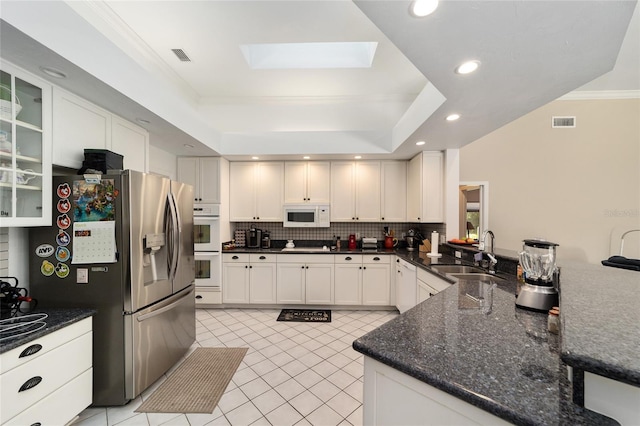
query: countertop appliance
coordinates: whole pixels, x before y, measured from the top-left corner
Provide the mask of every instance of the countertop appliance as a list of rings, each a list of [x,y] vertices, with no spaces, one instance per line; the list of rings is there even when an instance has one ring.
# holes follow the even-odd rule
[[[198,289],[205,287],[219,293],[221,292],[221,259],[220,252],[221,248],[220,233],[220,220],[219,216],[220,208],[220,204],[196,204],[193,209],[194,223],[194,241],[195,263],[195,284]]]
[[[261,248],[263,249],[267,249],[271,248],[270,234],[271,233],[265,230],[264,230],[262,234],[262,239]]]
[[[413,229],[409,229],[405,238],[407,247],[406,248],[407,251],[413,251],[415,250],[416,236],[416,231]]]
[[[363,237],[362,240],[362,250],[377,250],[377,238],[373,237]]]
[[[73,176],[58,176],[53,178],[52,227],[30,228],[30,289],[40,308],[90,308],[98,310],[93,320],[93,405],[100,406],[122,405],[133,399],[165,373],[185,355],[195,339],[193,187],[156,175],[127,170],[117,174]]]
[[[305,204],[287,204],[284,206],[283,223],[283,227],[330,227],[330,206],[327,204],[317,204],[307,203]]]
[[[525,283],[521,284],[517,290],[516,305],[520,307],[541,311],[548,311],[553,307],[558,305],[559,301],[557,287],[559,276],[558,269],[556,266],[556,248],[558,244],[543,240],[533,239],[524,240],[523,250],[519,254],[520,263],[523,269],[525,276]]]
[[[247,233],[247,247],[252,248],[258,248],[261,246],[262,236],[262,230],[257,228],[253,227],[248,230]]]

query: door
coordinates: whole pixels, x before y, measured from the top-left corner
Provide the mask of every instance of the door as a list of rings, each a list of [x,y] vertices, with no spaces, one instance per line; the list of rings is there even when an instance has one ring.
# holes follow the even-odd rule
[[[334,264],[310,264],[305,268],[306,274],[306,304],[334,304]]]
[[[338,222],[351,221],[355,220],[355,191],[354,166],[352,162],[331,162],[331,222]]]
[[[173,292],[176,292],[188,286],[194,282],[195,276],[194,241],[193,201],[194,195],[192,186],[187,184],[171,181],[171,191],[176,213],[175,218],[176,222],[172,224],[177,239],[175,244],[171,248],[173,257],[176,257],[173,279]]]
[[[250,303],[260,303],[271,304],[276,303],[276,263],[251,263],[249,271],[249,298]]]
[[[282,304],[305,304],[305,265],[298,263],[277,263],[277,303]]]
[[[223,287],[222,291],[224,303],[249,303],[249,267],[248,263],[237,263],[223,262]]]
[[[238,162],[230,162],[230,173],[229,186],[230,201],[229,205],[230,221],[249,221],[256,220],[256,214],[255,175],[256,164],[252,163]]]
[[[362,304],[362,264],[335,264],[335,305],[358,305]]]
[[[119,216],[116,211],[116,222],[119,218],[122,225],[129,223],[129,230],[128,235],[124,232],[124,238],[128,237],[130,241],[123,241],[123,247],[118,248],[126,253],[126,248],[130,246],[130,279],[125,278],[125,283],[130,300],[125,299],[124,311],[134,312],[172,294],[173,290],[168,264],[170,239],[166,233],[165,216],[168,206],[170,183],[168,179],[155,175],[132,171],[127,171],[123,176],[123,184],[121,197],[123,197],[123,210]],[[127,261],[126,254],[123,260]]]
[[[218,251],[221,249],[220,242],[220,230],[219,217],[207,216],[194,216],[194,251]]]
[[[127,381],[125,391],[127,399],[132,399],[136,397],[179,361],[184,356],[195,339],[195,288],[190,287],[169,298],[135,314],[125,316],[125,334],[131,337],[125,347],[125,376],[133,379]]]
[[[379,305],[386,306],[390,305],[390,266],[387,264],[363,264],[363,276],[362,299],[364,305]]]
[[[356,214],[356,219],[360,221],[380,222],[380,211],[381,207],[380,200],[380,162],[358,162],[356,165]]]

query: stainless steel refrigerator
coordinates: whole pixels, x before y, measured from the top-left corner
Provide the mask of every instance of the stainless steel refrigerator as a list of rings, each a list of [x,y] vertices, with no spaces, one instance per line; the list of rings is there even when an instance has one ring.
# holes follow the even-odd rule
[[[93,322],[93,406],[121,405],[136,397],[170,368],[185,354],[195,339],[195,308],[194,285],[195,274],[193,224],[193,187],[160,176],[127,170],[119,174],[53,177],[52,227],[30,229],[30,294],[38,300],[38,307],[84,307],[97,309]]]

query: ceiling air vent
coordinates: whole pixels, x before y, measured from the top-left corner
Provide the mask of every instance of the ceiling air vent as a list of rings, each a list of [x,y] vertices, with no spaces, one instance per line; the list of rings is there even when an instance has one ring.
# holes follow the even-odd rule
[[[190,62],[191,60],[187,55],[182,49],[171,49],[173,53],[177,56],[180,61],[186,62]]]
[[[552,128],[575,128],[576,126],[575,122],[577,117],[573,116],[555,116],[553,117],[552,118]]]

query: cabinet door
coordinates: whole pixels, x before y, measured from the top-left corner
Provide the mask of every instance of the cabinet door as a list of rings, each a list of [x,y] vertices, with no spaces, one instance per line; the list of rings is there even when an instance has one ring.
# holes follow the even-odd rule
[[[374,222],[380,222],[381,203],[380,162],[376,161],[374,162],[360,162],[356,163],[355,173],[356,185],[356,220]]]
[[[250,303],[267,303],[271,304],[276,303],[276,264],[271,263],[259,264],[252,264],[250,266],[250,289],[249,293],[250,297]]]
[[[422,191],[422,186],[421,182],[422,178],[422,152],[409,161],[408,165],[407,184],[407,218],[408,222],[421,222]]]
[[[297,263],[277,263],[277,303],[282,304],[305,304],[305,265]]]
[[[230,194],[230,221],[251,221],[256,220],[255,203],[255,163],[239,162],[230,162],[230,184],[229,188]]]
[[[354,165],[352,162],[331,162],[331,222],[348,222],[356,220],[355,209],[355,188]]]
[[[387,222],[406,222],[407,218],[407,162],[403,161],[383,161],[381,164],[381,220]]]
[[[111,142],[109,146],[109,150],[124,156],[123,163],[123,168],[144,172],[148,172],[148,163],[149,137],[148,132],[144,129],[116,116],[112,116]]]
[[[330,194],[331,169],[330,162],[309,162],[307,168],[307,197],[308,201],[316,203],[330,203],[331,199]]]
[[[422,200],[422,215],[421,222],[443,222],[444,218],[444,208],[443,179],[444,165],[443,156],[442,152],[423,152],[423,161],[422,165],[423,169],[422,176],[423,193]]]
[[[54,86],[53,91],[53,164],[80,170],[84,156],[84,149],[107,149],[111,140],[111,114],[95,105]]]
[[[334,304],[334,264],[311,264],[306,267],[306,304]]]
[[[223,263],[223,283],[222,290],[224,303],[249,303],[249,265],[246,263]]]
[[[422,301],[426,300],[431,297],[438,292],[423,281],[417,279],[417,303],[421,303]]]
[[[303,203],[308,201],[307,192],[307,162],[285,162],[284,177],[284,203]]]
[[[177,180],[190,185],[194,187],[194,202],[202,201],[199,198],[199,173],[198,168],[199,160],[195,157],[177,157]]]
[[[0,72],[0,89],[3,98],[0,110],[0,227],[21,226],[42,226],[51,225],[51,88],[42,81],[3,62]]]
[[[271,222],[282,222],[283,218],[284,182],[284,163],[280,162],[267,162],[258,164],[258,170],[256,182],[256,220]]]
[[[196,188],[199,195],[199,202],[216,204],[220,203],[220,157],[203,157],[199,159],[199,165],[198,169],[199,173],[199,183]]]
[[[335,302],[336,305],[362,305],[362,271],[363,273],[362,265],[340,264],[335,264],[335,284],[334,288]]]
[[[390,293],[391,268],[389,264],[364,264],[363,267],[362,290],[362,300],[363,305],[378,305],[387,306],[391,304]]]

